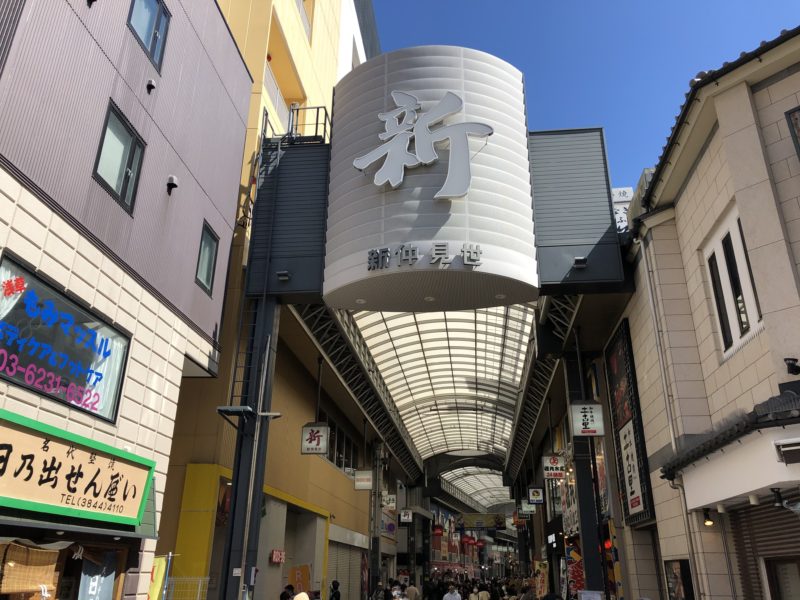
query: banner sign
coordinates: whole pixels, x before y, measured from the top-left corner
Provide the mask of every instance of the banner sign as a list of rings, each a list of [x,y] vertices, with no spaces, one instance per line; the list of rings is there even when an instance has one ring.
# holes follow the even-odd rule
[[[571,404],[571,420],[573,436],[604,436],[604,426],[602,408],[601,404]]]
[[[613,335],[604,352],[606,374],[614,433],[616,440],[617,463],[626,524],[633,525],[652,519],[654,514],[643,428],[638,393],[634,360],[630,337],[628,320],[624,319]]]
[[[460,529],[506,529],[506,519],[505,514],[499,513],[463,513],[457,519],[456,527]]]
[[[370,470],[356,470],[354,478],[354,490],[371,490],[373,485],[373,472]]]
[[[528,503],[532,505],[544,504],[544,489],[540,487],[528,488]]]
[[[116,575],[117,559],[117,553],[113,551],[104,552],[102,565],[91,560],[83,560],[79,591],[78,596],[78,600],[113,600],[114,594],[114,584]]]
[[[114,421],[119,400],[130,339],[42,281],[33,274],[4,256],[0,264],[0,377],[20,386],[105,420]]]
[[[150,460],[7,411],[0,409],[0,506],[46,513],[132,525],[140,525],[152,481],[155,463]]]
[[[559,455],[552,454],[550,455],[544,455],[542,459],[543,461],[543,470],[545,479],[563,479],[565,476],[565,472],[566,466],[564,457]]]
[[[327,423],[308,423],[302,428],[301,449],[301,454],[314,454],[327,455],[330,433],[330,428]]]

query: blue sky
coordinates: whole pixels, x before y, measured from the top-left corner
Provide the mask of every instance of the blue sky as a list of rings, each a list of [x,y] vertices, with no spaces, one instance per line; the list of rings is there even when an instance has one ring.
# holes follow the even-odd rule
[[[599,126],[604,127],[612,182],[614,187],[635,186],[642,169],[655,163],[689,87],[688,82],[698,71],[713,69],[768,40],[800,24],[797,0],[668,0],[382,0],[373,0],[382,51],[423,44],[451,44],[481,49],[505,59],[525,73],[529,128],[537,130]]]

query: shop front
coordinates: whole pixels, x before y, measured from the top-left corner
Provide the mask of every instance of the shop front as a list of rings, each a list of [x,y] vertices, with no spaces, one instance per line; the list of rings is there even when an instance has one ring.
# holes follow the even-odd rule
[[[5,410],[0,410],[0,575],[0,598],[18,600],[57,598],[61,600],[116,600],[121,598],[126,570],[139,566],[142,539],[155,538],[155,514],[152,493],[155,462]]]

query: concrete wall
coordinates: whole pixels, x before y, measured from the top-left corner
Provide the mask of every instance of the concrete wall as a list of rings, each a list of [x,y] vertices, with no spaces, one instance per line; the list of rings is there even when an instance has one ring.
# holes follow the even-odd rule
[[[127,24],[130,2],[94,3],[91,8],[83,0],[28,0],[0,84],[0,156],[21,171],[58,204],[100,244],[138,275],[140,284],[163,303],[169,302],[211,340],[220,326],[226,265],[234,227],[238,164],[244,138],[250,77],[213,1],[174,3],[160,73],[154,66]],[[132,215],[117,203],[92,176],[110,100],[115,103],[146,143]],[[204,219],[220,238],[212,297],[194,282]],[[170,175],[177,175],[181,186],[168,196],[165,182]],[[146,81],[155,80],[155,89],[147,93]]]

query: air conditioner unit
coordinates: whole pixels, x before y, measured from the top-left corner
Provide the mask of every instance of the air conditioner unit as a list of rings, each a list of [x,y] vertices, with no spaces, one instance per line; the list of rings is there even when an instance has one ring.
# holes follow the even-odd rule
[[[778,457],[779,462],[782,462],[786,464],[795,464],[800,463],[800,438],[789,438],[791,439],[777,440],[774,443]]]

